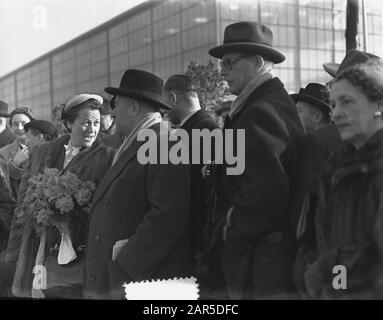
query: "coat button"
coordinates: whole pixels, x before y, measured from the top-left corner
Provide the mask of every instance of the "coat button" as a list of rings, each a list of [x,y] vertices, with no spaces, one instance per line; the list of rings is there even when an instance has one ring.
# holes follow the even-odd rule
[[[100,241],[101,238],[100,235],[96,235],[94,238],[94,240],[96,243]]]
[[[92,273],[90,275],[92,281],[95,281],[96,277],[96,274]]]

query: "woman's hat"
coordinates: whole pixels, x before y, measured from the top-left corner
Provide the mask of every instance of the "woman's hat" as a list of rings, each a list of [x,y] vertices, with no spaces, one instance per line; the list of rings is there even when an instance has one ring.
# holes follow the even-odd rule
[[[105,91],[110,94],[117,96],[118,95],[125,96],[144,101],[149,102],[155,105],[156,107],[169,110],[172,109],[171,107],[162,101],[163,84],[163,80],[154,74],[146,71],[134,69],[128,69],[124,74],[118,88],[113,87],[109,87],[105,88]],[[113,101],[110,105],[114,106]]]
[[[0,100],[0,117],[10,117],[10,114],[8,112],[8,104],[4,101]]]
[[[285,60],[285,56],[279,51],[273,47],[273,33],[266,25],[256,22],[243,21],[245,22],[232,23],[225,28],[223,45],[215,47],[209,50],[209,54],[217,58],[222,58],[224,54],[231,52],[241,52],[251,54],[258,54],[277,64],[282,62]]]
[[[329,92],[326,86],[318,83],[309,83],[306,87],[299,90],[298,94],[293,94],[289,96],[296,102],[301,101],[306,102],[318,108],[327,114],[332,113],[332,108],[329,103]]]
[[[376,58],[380,58],[377,56],[363,51],[355,50],[357,49],[353,49],[349,51],[348,51],[343,60],[341,64],[335,63],[327,63],[323,64],[323,69],[328,73],[333,77],[337,77],[335,76],[347,68],[352,66],[358,64],[364,63],[370,60]]]
[[[58,137],[58,133],[57,129],[55,125],[49,121],[45,120],[33,120],[24,125],[25,130],[34,129],[39,130],[39,131],[52,137],[53,138]]]
[[[80,104],[92,99],[93,99],[99,102],[100,104],[100,109],[103,102],[103,98],[101,96],[94,94],[85,93],[81,93],[73,96],[70,98],[69,98],[64,107],[62,111],[62,114],[64,114],[74,107],[80,105]]]

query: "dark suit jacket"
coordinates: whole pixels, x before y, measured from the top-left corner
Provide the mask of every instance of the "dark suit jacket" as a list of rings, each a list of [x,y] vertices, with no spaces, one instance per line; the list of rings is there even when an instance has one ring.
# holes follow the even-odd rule
[[[85,298],[121,299],[125,296],[122,286],[124,282],[190,276],[191,272],[189,233],[188,225],[190,216],[190,176],[189,167],[184,165],[162,164],[140,164],[137,159],[137,150],[144,143],[136,141],[124,152],[116,163],[107,173],[96,191],[93,201],[89,226],[85,272],[85,281],[83,294]],[[129,239],[118,255],[118,259],[112,262],[112,250],[116,241]],[[158,136],[160,123],[151,127]]]
[[[228,208],[233,207],[231,223],[227,235],[227,243],[221,243],[221,261],[226,284],[230,298],[252,298],[284,292],[292,289],[292,265],[295,252],[294,241],[289,223],[290,208],[295,186],[299,156],[304,136],[304,131],[294,103],[289,96],[282,83],[277,77],[264,83],[254,90],[239,113],[232,119],[226,118],[224,129],[245,129],[245,169],[242,175],[226,175],[227,165],[222,165],[218,171],[218,187],[220,207],[217,228],[222,228],[219,223],[225,220]]]
[[[203,165],[202,163],[203,149],[201,144],[200,150],[201,159],[200,164],[192,164],[191,167],[191,251],[193,261],[198,251],[201,251],[205,244],[203,232],[207,217],[207,197],[206,182],[203,178],[201,172]],[[181,127],[183,129],[187,131],[190,137],[192,137],[192,129],[206,129],[213,130],[219,127],[206,110],[201,109],[192,115]],[[192,144],[189,142],[189,162],[192,158]]]
[[[101,138],[102,143],[106,146],[111,148],[115,151],[119,150],[118,149],[121,145],[123,141],[123,139],[121,135],[117,132],[116,132],[111,135],[108,135]]]

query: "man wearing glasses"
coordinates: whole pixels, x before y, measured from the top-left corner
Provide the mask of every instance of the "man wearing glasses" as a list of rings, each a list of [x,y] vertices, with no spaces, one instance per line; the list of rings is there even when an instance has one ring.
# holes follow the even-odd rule
[[[209,258],[211,263],[219,268],[212,268],[211,295],[221,298],[238,299],[253,299],[269,297],[293,291],[292,272],[292,265],[295,252],[294,238],[289,218],[294,196],[294,188],[301,142],[304,136],[304,131],[295,106],[281,81],[272,74],[274,65],[285,61],[284,55],[272,46],[273,40],[272,31],[264,25],[254,22],[239,22],[226,26],[223,45],[212,48],[209,52],[211,56],[221,59],[221,73],[229,85],[231,93],[237,96],[231,107],[223,129],[245,129],[245,169],[242,175],[227,175],[225,164],[215,170],[216,191],[218,201],[212,211],[212,234]]]

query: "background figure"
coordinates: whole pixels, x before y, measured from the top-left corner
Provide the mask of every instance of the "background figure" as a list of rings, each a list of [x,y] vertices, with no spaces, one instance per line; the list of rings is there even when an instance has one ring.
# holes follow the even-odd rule
[[[26,131],[24,127],[27,123],[34,119],[34,117],[31,109],[27,107],[21,107],[15,109],[11,112],[10,117],[11,128],[16,138],[16,140],[10,144],[0,149],[0,155],[5,161],[8,167],[8,171],[11,172],[10,166],[12,166],[12,162],[16,161],[16,165],[19,165],[27,160],[29,155],[27,145],[26,146],[28,136]],[[10,180],[13,193],[16,195],[18,190],[18,180],[11,177],[10,176]]]
[[[309,264],[313,262],[316,258],[316,253],[315,212],[317,207],[318,195],[318,188],[319,176],[324,165],[330,156],[339,146],[341,142],[339,132],[336,126],[332,122],[332,109],[329,103],[329,92],[326,86],[316,83],[310,83],[297,94],[290,95],[296,103],[302,120],[307,129],[308,133],[305,138],[301,157],[299,164],[298,192],[296,194],[299,199],[294,202],[300,206],[292,211],[297,214],[292,217],[292,225],[295,226],[296,237],[298,241],[298,253],[295,261],[294,274],[294,279],[297,286],[301,292],[305,292],[304,279],[304,273]]]
[[[222,128],[224,127],[224,123],[226,118],[229,113],[231,105],[232,105],[233,101],[223,101],[225,102],[218,103],[217,106],[214,111],[215,116],[215,120],[220,128]]]
[[[112,109],[110,104],[110,100],[104,99],[102,106],[101,113],[101,122],[99,135],[101,139],[107,136],[108,136],[112,135],[116,133],[116,129],[115,118],[113,114],[112,113]]]
[[[9,128],[7,124],[8,120],[9,117],[10,119],[10,115],[8,112],[8,104],[0,99],[0,148],[1,148],[13,142],[16,138],[12,131]]]
[[[118,131],[126,138],[117,152],[112,166],[99,186],[93,198],[89,228],[85,273],[84,298],[99,299],[124,299],[125,295],[122,286],[124,282],[191,276],[189,221],[190,215],[190,178],[189,167],[185,165],[161,164],[141,164],[138,159],[137,151],[145,142],[136,140],[140,129],[151,129],[156,143],[160,146],[159,138],[160,130],[165,130],[166,138],[168,134],[167,128],[162,128],[159,108],[170,109],[162,100],[163,81],[155,75],[145,71],[130,69],[124,73],[119,88],[106,88],[105,91],[116,96],[114,113],[116,114]],[[168,155],[168,150],[161,151]]]
[[[42,144],[33,152],[20,185],[19,196],[22,200],[27,187],[28,178],[43,172],[45,168],[55,168],[63,172],[69,171],[77,176],[82,181],[91,181],[97,186],[110,166],[113,154],[109,149],[105,148],[97,137],[100,125],[100,113],[102,97],[96,95],[84,93],[71,97],[66,104],[62,114],[64,123],[71,135],[65,135],[51,142]],[[32,293],[33,276],[32,271],[35,264],[41,264],[45,266],[47,271],[47,289],[43,290],[44,297],[76,299],[81,297],[83,278],[84,249],[87,236],[88,210],[76,207],[72,213],[69,223],[69,233],[77,258],[73,261],[64,265],[58,263],[59,246],[61,242],[61,235],[58,229],[51,225],[46,228],[46,240],[38,236],[33,226],[33,222],[29,220],[24,221],[21,243],[9,243],[10,248],[20,247],[13,285],[13,294],[19,297],[31,297]],[[41,257],[41,262],[36,262],[37,257]],[[13,240],[18,242],[17,236]]]
[[[15,206],[15,199],[10,186],[9,178],[6,164],[4,160],[0,157],[0,298],[8,297],[12,297],[11,290],[11,286],[13,278],[15,268],[15,264],[6,262],[5,256],[6,252],[5,248],[6,248],[8,241],[13,213]]]
[[[332,122],[332,109],[328,102],[329,96],[328,89],[324,86],[318,83],[309,83],[305,89],[301,88],[298,94],[292,94],[291,97],[296,104],[298,112],[307,133],[313,132],[325,127],[329,126]]]
[[[58,132],[54,124],[48,121],[44,120],[33,120],[25,124],[24,128],[27,133],[26,145],[28,152],[20,150],[11,161],[8,162],[9,175],[16,191],[15,195],[18,199],[18,192],[20,180],[25,172],[25,167],[28,159],[33,151],[33,148],[39,145],[44,142],[52,141],[58,137]]]
[[[58,104],[53,108],[52,115],[52,120],[56,127],[58,131],[59,136],[61,136],[69,133],[62,120],[62,111],[65,106],[65,104]]]
[[[382,229],[383,181],[383,61],[379,59],[346,68],[330,83],[330,99],[334,106],[334,120],[340,132],[341,138],[345,145],[333,154],[323,170],[321,177],[318,209],[316,219],[319,256],[304,275],[308,291],[313,298],[334,299],[369,299],[376,298],[377,279],[381,277],[382,246],[380,233]],[[347,271],[347,290],[337,290],[333,286],[334,275],[332,271],[335,265],[343,265]]]
[[[297,175],[297,167],[304,131],[295,106],[280,80],[272,75],[273,66],[286,60],[284,55],[272,46],[272,32],[267,26],[254,22],[239,22],[227,26],[224,33],[224,44],[209,50],[210,55],[221,59],[222,75],[229,84],[231,93],[237,96],[226,119],[224,129],[245,129],[246,136],[245,149],[245,167],[242,175],[226,175],[227,163],[217,168],[216,178],[218,201],[213,218],[212,247],[216,242],[225,285],[230,299],[255,299],[293,291],[292,266],[295,253],[295,243],[289,218]],[[212,278],[219,272],[212,270]]]
[[[218,126],[208,113],[200,107],[200,103],[194,82],[189,76],[183,75],[173,75],[167,81],[164,86],[164,100],[173,108],[168,111],[169,118],[179,124],[179,128],[184,130],[188,133],[189,141],[189,163],[192,163],[193,142],[191,144],[192,132],[193,128],[198,130],[207,129],[211,131],[218,128]],[[201,170],[204,164],[203,159],[204,154],[203,145],[198,145],[200,157],[200,164],[191,164],[191,205],[190,209],[191,215],[191,256],[195,272],[197,272],[196,257],[206,246],[205,228],[207,219],[207,196],[208,192],[205,180],[202,176]],[[211,153],[209,161],[214,161],[214,144],[212,144]]]

